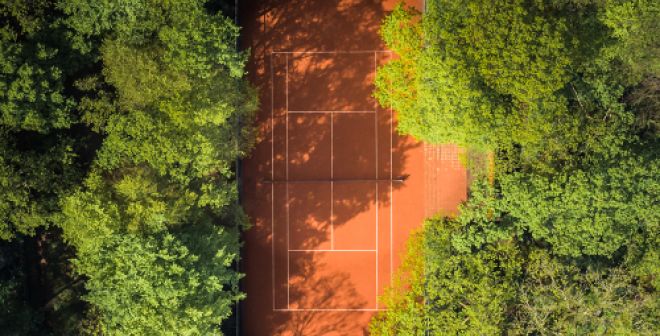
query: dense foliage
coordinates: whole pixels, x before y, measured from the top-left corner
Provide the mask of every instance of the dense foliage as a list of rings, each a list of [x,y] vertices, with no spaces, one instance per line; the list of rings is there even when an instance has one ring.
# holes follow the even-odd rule
[[[413,334],[490,334],[551,335],[560,334],[653,335],[660,327],[658,288],[660,241],[657,234],[660,221],[660,165],[657,127],[660,98],[660,6],[656,1],[634,0],[581,1],[452,1],[428,1],[425,14],[399,6],[382,25],[383,39],[401,57],[381,68],[377,75],[377,99],[400,110],[400,131],[430,142],[453,142],[479,153],[494,153],[494,167],[491,172],[467,162],[474,175],[469,200],[462,205],[458,217],[429,219],[418,239],[412,241],[409,259],[424,257],[407,265],[383,300],[391,309],[376,316],[370,330],[378,335]]]
[[[658,117],[649,101],[657,92],[657,57],[660,52],[657,39],[659,6],[653,1],[609,1],[592,3],[564,1],[482,1],[456,2],[435,0],[427,2],[427,11],[420,22],[417,13],[399,8],[386,19],[382,28],[382,35],[388,46],[400,55],[399,59],[384,66],[377,75],[377,97],[383,104],[390,104],[400,112],[400,131],[430,142],[450,142],[484,149],[515,150],[518,165],[544,166],[548,169],[571,164],[587,155],[597,153],[608,155],[617,151],[637,127],[654,128]],[[647,86],[646,90],[637,87],[637,95],[642,95],[649,110],[632,111],[623,102],[624,95],[635,96],[630,90],[638,85]]]
[[[238,257],[240,231],[248,224],[238,205],[233,163],[246,153],[252,144],[252,131],[240,121],[249,119],[256,108],[256,96],[243,74],[247,55],[235,49],[239,29],[217,9],[227,6],[201,0],[128,2],[114,1],[63,0],[59,1],[0,1],[0,56],[0,237],[18,248],[66,243],[71,259],[57,274],[44,271],[39,263],[30,264],[28,258],[15,258],[0,267],[9,269],[17,262],[36,271],[28,274],[17,271],[0,283],[0,297],[16,303],[3,308],[1,322],[25,308],[36,311],[31,328],[47,333],[158,334],[220,334],[219,324],[231,314],[231,306],[244,296],[238,290],[239,275],[232,266]],[[22,294],[36,289],[24,287],[36,276],[40,286],[53,286],[58,282],[69,283],[64,291],[52,290],[36,298]],[[78,320],[63,326],[52,319],[67,314]],[[50,261],[53,252],[45,248],[38,257]],[[66,308],[77,307],[76,313],[63,313]],[[44,313],[52,320],[43,322]]]
[[[435,219],[427,222],[425,232],[413,241],[404,266],[399,272],[400,278],[383,298],[390,309],[381,313],[371,322],[371,333],[378,335],[443,335],[447,334],[476,335],[654,335],[660,318],[657,295],[649,277],[637,275],[626,263],[616,266],[610,261],[601,261],[560,258],[544,247],[525,243],[514,237],[493,242],[471,251],[464,251],[454,239],[461,236],[462,223],[449,219]]]

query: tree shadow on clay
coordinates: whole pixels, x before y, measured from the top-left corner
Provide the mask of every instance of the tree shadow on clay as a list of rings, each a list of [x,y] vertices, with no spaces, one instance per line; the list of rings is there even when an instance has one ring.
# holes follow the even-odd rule
[[[320,308],[359,309],[364,308],[368,303],[360,294],[353,285],[352,280],[349,274],[341,271],[328,274],[322,271],[328,266],[321,262],[308,262],[312,259],[304,259],[296,264],[298,276],[292,280],[291,289],[291,301],[296,307],[305,308]],[[364,323],[352,316],[348,316],[345,311],[326,311],[300,310],[288,315],[279,321],[274,321],[276,328],[274,334],[279,334],[287,331],[297,336],[312,335],[322,335],[326,333],[361,330]]]
[[[376,209],[389,213],[392,189],[405,187],[405,182],[389,182],[404,174],[409,152],[420,144],[393,131],[393,113],[386,107],[378,106],[373,97],[375,68],[385,63],[390,55],[386,52],[378,34],[379,24],[389,9],[382,0],[241,0],[239,23],[243,28],[242,48],[250,49],[249,78],[259,90],[261,109],[255,121],[259,134],[254,152],[245,161],[244,189],[251,199],[260,199],[264,204],[244,204],[255,225],[248,242],[253,270],[247,277],[267,277],[268,281],[249,280],[261,286],[248,291],[244,322],[250,331],[266,335],[346,335],[365,334],[365,322],[373,312],[353,311],[272,311],[271,304],[277,308],[311,307],[353,309],[373,308],[375,293],[366,297],[366,282],[356,266],[351,271],[341,269],[341,260],[325,261],[319,252],[304,252],[310,250],[331,249],[331,234],[346,233],[344,242],[366,249],[376,248],[371,228],[360,228],[365,225],[374,226]],[[266,316],[271,320],[254,322],[249,316]],[[273,270],[270,258],[272,246],[276,246]],[[270,277],[276,278],[271,295]],[[288,249],[299,249],[292,258]],[[327,113],[323,111],[355,112],[359,113]],[[328,180],[344,180],[332,184]]]

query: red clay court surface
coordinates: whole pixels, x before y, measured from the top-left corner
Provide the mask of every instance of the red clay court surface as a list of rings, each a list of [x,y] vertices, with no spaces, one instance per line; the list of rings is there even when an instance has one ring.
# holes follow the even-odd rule
[[[259,137],[253,153],[243,164],[243,204],[254,226],[245,235],[243,270],[247,275],[242,285],[248,296],[242,307],[242,334],[250,335],[365,335],[370,317],[376,312],[386,308],[377,301],[399,264],[410,231],[421,226],[424,218],[439,212],[451,213],[466,196],[466,171],[458,162],[459,151],[453,146],[429,146],[396,133],[395,111],[378,105],[372,97],[375,70],[394,56],[381,43],[377,32],[380,22],[395,3],[363,0],[304,0],[281,1],[242,1],[240,23],[244,28],[244,41],[253,54],[249,66],[251,80],[261,91],[261,108],[257,118]]]

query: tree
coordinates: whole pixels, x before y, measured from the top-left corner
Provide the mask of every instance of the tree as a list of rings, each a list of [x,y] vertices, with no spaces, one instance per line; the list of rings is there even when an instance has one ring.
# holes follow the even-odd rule
[[[86,286],[90,293],[84,297],[98,309],[105,332],[111,334],[175,334],[203,334],[217,332],[219,322],[230,315],[230,306],[242,297],[237,286],[240,275],[230,267],[238,257],[239,230],[246,226],[246,218],[235,204],[237,195],[232,168],[235,159],[247,152],[251,145],[252,133],[248,127],[239,128],[239,119],[249,119],[256,106],[256,96],[242,76],[246,55],[234,50],[238,30],[228,18],[207,13],[201,0],[158,4],[137,3],[126,5],[110,2],[105,7],[86,1],[70,1],[63,4],[63,10],[70,15],[67,20],[81,51],[97,55],[103,64],[102,76],[91,76],[78,82],[78,87],[85,92],[82,106],[85,120],[105,135],[83,187],[63,200],[60,222],[66,240],[77,249],[76,270],[89,278]],[[129,287],[117,288],[119,280]]]
[[[399,130],[425,140],[435,142],[455,142],[473,145],[492,145],[507,131],[515,127],[524,128],[527,132],[547,130],[546,124],[558,114],[567,113],[560,107],[566,103],[554,94],[563,88],[570,78],[566,68],[570,61],[565,53],[566,43],[563,37],[567,29],[564,20],[558,15],[547,15],[540,1],[529,4],[524,1],[502,1],[497,3],[477,1],[462,3],[447,1],[430,1],[421,23],[414,13],[399,7],[383,22],[382,35],[387,45],[402,57],[386,65],[379,72],[377,82],[377,96],[383,104],[391,104],[401,113]],[[539,134],[508,134],[519,137],[518,141],[535,141]],[[488,16],[488,25],[482,20]]]
[[[655,280],[658,271],[656,258],[654,271],[643,275],[629,267],[637,264],[618,261],[613,265],[611,260],[581,256],[577,258],[557,257],[546,245],[529,239],[527,235],[510,234],[465,249],[466,218],[462,214],[457,218],[440,218],[426,221],[424,231],[412,240],[402,268],[398,270],[394,284],[381,299],[388,309],[377,314],[371,322],[370,331],[375,335],[389,335],[408,334],[414,335],[437,334],[494,335],[506,334],[517,335],[593,334],[616,335],[652,335],[658,327],[658,304]],[[494,213],[481,207],[483,214]],[[657,245],[648,249],[657,252]]]
[[[15,240],[5,245],[0,243],[0,301],[2,304],[0,307],[0,327],[5,335],[28,335],[40,333],[40,323],[43,319],[43,315],[29,304],[25,294],[25,275],[18,260],[20,254],[16,251],[17,244]]]
[[[604,16],[612,6],[588,4],[578,6],[566,1],[480,1],[458,2],[435,0],[427,3],[427,10],[423,16],[399,6],[383,23],[381,33],[387,45],[401,57],[378,69],[376,83],[376,96],[381,103],[399,110],[399,131],[433,143],[456,143],[467,147],[506,152],[517,157],[514,168],[525,166],[550,172],[578,164],[580,159],[595,152],[615,153],[628,139],[636,113],[619,102],[627,85],[639,82],[638,76],[622,77],[628,68],[622,65],[621,50],[631,43],[622,37],[628,35],[611,31],[612,22]],[[639,11],[631,10],[627,15],[637,15],[644,10],[644,27],[651,26],[649,18],[655,15],[653,10],[639,5]],[[641,49],[656,42],[656,35],[644,33],[646,43],[632,43]]]
[[[603,59],[611,61],[618,61],[623,65],[622,72],[626,72],[623,78],[625,84],[630,85],[638,83],[650,74],[657,76],[660,72],[660,25],[657,20],[660,15],[660,4],[654,1],[644,0],[627,1],[617,0],[607,1],[600,15],[603,22],[611,31],[611,37],[617,40],[607,48],[603,54]]]
[[[239,274],[227,270],[236,258],[237,244],[236,233],[229,233],[209,225],[205,228],[195,227],[193,231],[175,234],[165,233],[143,237],[131,234],[111,236],[104,240],[104,244],[95,249],[80,254],[75,264],[77,271],[90,276],[86,284],[89,293],[84,298],[98,309],[102,317],[101,324],[104,335],[136,335],[153,334],[166,335],[219,334],[220,322],[230,316],[232,303],[245,296],[237,292]]]
[[[598,269],[592,266],[584,270],[570,263],[563,263],[541,250],[534,250],[529,257],[526,269],[527,275],[521,282],[515,316],[509,328],[510,334],[515,335],[597,334],[602,335],[652,335],[656,332],[659,315],[657,296],[635,282],[639,281],[624,267]]]
[[[425,237],[423,232],[417,232],[412,234],[408,241],[405,256],[393,277],[393,281],[386,289],[384,294],[379,297],[379,303],[389,309],[376,313],[371,322],[369,327],[371,335],[395,335],[400,334],[417,335],[422,334],[427,326],[427,306],[424,301],[425,297],[424,279],[425,275],[425,257],[427,252],[424,245]]]
[[[198,334],[217,333],[220,322],[230,314],[230,306],[243,297],[236,285],[241,276],[231,265],[238,259],[239,233],[248,223],[237,202],[234,160],[250,151],[254,135],[249,121],[256,107],[256,94],[243,76],[247,53],[236,50],[239,27],[204,1],[146,2],[62,0],[51,2],[0,1],[0,88],[0,192],[0,239],[34,240],[53,247],[63,240],[74,249],[73,276],[84,281],[87,305],[81,304],[70,329],[58,325],[52,332],[93,334],[101,329],[107,334],[179,333]],[[63,291],[62,298],[70,295],[77,302],[79,291]],[[117,288],[116,281],[125,281],[129,288]],[[49,325],[69,322],[50,320]],[[35,307],[43,311],[54,307]]]
[[[634,246],[636,241],[652,241],[659,221],[655,201],[660,195],[660,189],[657,178],[660,169],[658,158],[650,150],[638,148],[639,152],[630,152],[610,159],[593,162],[592,166],[559,173],[549,176],[532,172],[517,172],[499,175],[495,186],[490,186],[484,181],[476,181],[471,188],[471,201],[460,207],[461,215],[457,220],[463,224],[462,236],[454,242],[466,250],[513,235],[521,236],[528,234],[536,241],[547,243],[549,248],[557,255],[577,257],[584,256],[601,256],[610,257]]]
[[[657,177],[660,172],[660,161],[650,153],[645,156],[629,155],[614,158],[609,162],[603,162],[589,169],[572,171],[555,175],[549,178],[532,174],[515,173],[501,178],[503,205],[504,211],[517,220],[519,226],[528,231],[536,239],[551,243],[554,254],[575,256],[588,255],[612,256],[615,252],[629,245],[640,234],[648,239],[657,231],[660,221],[655,202],[660,196],[660,186]]]
[[[0,20],[5,23],[0,28],[0,191],[0,239],[6,240],[15,238],[16,234],[34,234],[36,228],[51,224],[49,217],[56,207],[58,197],[69,189],[80,177],[75,160],[76,141],[67,132],[76,121],[75,100],[65,94],[65,83],[78,69],[73,60],[78,57],[63,40],[57,37],[61,32],[57,15],[45,15],[54,8],[50,2],[1,1],[0,6]]]
[[[657,300],[660,241],[657,236],[660,211],[656,200],[660,197],[657,125],[658,89],[658,4],[643,0],[453,1],[436,0],[428,2],[425,14],[398,6],[384,22],[381,31],[386,44],[400,56],[378,70],[376,98],[399,111],[399,131],[429,142],[450,142],[493,155],[493,164],[488,174],[474,173],[468,200],[460,206],[458,217],[428,220],[406,263],[417,268],[404,268],[403,279],[383,296],[389,310],[376,316],[370,329],[376,334],[511,334],[515,335],[598,334],[616,335],[651,334],[658,329]]]
[[[424,259],[415,263],[423,265],[423,271],[417,270],[403,282],[386,294],[384,302],[389,309],[377,315],[372,321],[370,329],[374,335],[396,335],[405,333],[413,335],[436,334],[493,335],[500,334],[505,329],[508,303],[514,299],[516,291],[515,282],[521,273],[522,261],[513,240],[501,241],[487,246],[475,252],[463,252],[453,247],[451,242],[454,232],[461,227],[457,222],[446,218],[426,221],[422,237],[412,240],[404,266],[421,257]],[[403,271],[396,271],[399,277]],[[403,272],[411,270],[404,268]]]

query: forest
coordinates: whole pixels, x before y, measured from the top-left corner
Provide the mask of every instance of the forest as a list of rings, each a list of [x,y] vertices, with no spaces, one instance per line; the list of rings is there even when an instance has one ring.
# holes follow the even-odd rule
[[[383,41],[398,57],[377,70],[374,95],[383,106],[392,106],[398,113],[398,131],[429,143],[454,143],[466,149],[462,159],[470,175],[469,199],[460,206],[459,215],[430,217],[409,242],[403,264],[381,300],[388,307],[374,316],[368,330],[375,335],[655,335],[660,328],[660,224],[660,141],[660,2],[651,0],[427,0],[424,13],[400,4],[383,22],[380,31]],[[97,0],[0,0],[0,335],[216,335],[231,330],[233,309],[245,296],[238,285],[244,275],[234,267],[240,258],[241,234],[250,224],[238,201],[237,161],[249,154],[257,136],[252,121],[259,106],[257,91],[245,77],[249,51],[237,48],[241,30],[233,20],[234,1],[209,0],[143,1]]]
[[[29,1],[6,0],[0,4],[0,234],[0,329],[4,335],[130,335],[219,334],[221,323],[232,314],[232,306],[245,295],[238,290],[239,273],[233,267],[239,252],[239,234],[247,225],[247,219],[237,202],[235,163],[251,146],[253,134],[248,122],[257,107],[256,94],[243,76],[247,54],[236,49],[239,28],[222,12],[233,10],[223,3],[194,0],[173,2],[97,0]]]
[[[432,0],[423,14],[400,5],[385,21],[380,32],[387,45],[401,56],[378,72],[376,96],[383,105],[392,104],[399,113],[400,131],[430,142],[459,144],[468,150],[462,159],[472,174],[469,195],[456,217],[439,216],[429,219],[411,242],[404,266],[384,299],[389,309],[372,320],[371,333],[385,335],[655,335],[660,327],[659,273],[660,171],[658,132],[660,97],[660,5],[657,1],[581,0],[530,1],[520,0],[482,0],[458,1]]]

